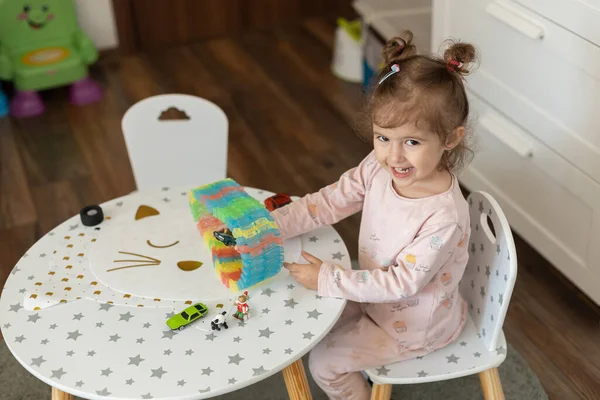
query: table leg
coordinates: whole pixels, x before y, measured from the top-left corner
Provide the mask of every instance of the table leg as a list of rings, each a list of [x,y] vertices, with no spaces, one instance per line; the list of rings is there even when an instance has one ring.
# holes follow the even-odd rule
[[[52,400],[73,400],[73,398],[71,394],[62,391],[54,387],[52,387]]]
[[[284,379],[288,392],[290,400],[312,400],[312,397],[303,365],[301,358],[295,362],[284,369],[283,372]]]

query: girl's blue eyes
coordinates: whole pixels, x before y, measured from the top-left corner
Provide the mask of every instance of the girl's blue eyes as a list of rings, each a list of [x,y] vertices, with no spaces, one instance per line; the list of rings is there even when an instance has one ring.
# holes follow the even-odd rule
[[[420,144],[421,143],[416,140],[410,139],[406,141],[406,144],[410,146],[415,146]],[[388,138],[384,136],[378,135],[377,138],[380,142],[389,142],[389,140]]]

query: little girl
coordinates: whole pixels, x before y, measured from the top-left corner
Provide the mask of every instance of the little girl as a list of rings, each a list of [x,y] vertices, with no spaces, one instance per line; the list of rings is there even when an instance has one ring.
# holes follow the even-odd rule
[[[323,261],[307,253],[302,254],[309,264],[283,263],[296,280],[305,287],[317,290],[319,295],[344,298],[350,300],[339,321],[325,339],[310,353],[310,370],[315,380],[331,399],[369,399],[370,389],[360,370],[421,356],[443,347],[457,338],[465,324],[467,308],[457,288],[467,264],[470,227],[468,208],[454,173],[468,162],[472,153],[465,144],[465,126],[470,112],[463,81],[468,65],[475,59],[475,48],[469,44],[453,43],[445,52],[443,58],[417,55],[410,31],[386,43],[383,53],[386,64],[368,101],[366,134],[373,140],[374,150],[356,167],[344,173],[338,181],[272,213],[285,239],[325,225],[333,224],[359,211],[363,211],[359,239],[359,270],[345,270],[331,261]]]

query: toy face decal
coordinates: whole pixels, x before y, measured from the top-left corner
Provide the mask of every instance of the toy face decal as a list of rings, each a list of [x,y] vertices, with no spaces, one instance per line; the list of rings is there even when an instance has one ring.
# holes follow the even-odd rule
[[[53,20],[55,17],[54,13],[50,12],[49,6],[46,3],[40,6],[36,6],[29,4],[25,4],[22,9],[22,12],[17,15],[17,19],[21,21],[26,21],[31,29],[36,30],[43,28],[46,24]]]

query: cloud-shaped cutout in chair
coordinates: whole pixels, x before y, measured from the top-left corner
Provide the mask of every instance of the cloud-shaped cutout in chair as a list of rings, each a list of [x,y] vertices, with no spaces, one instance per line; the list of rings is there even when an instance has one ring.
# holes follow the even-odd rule
[[[280,231],[270,213],[259,201],[247,194],[239,184],[230,178],[192,189],[189,194],[189,202],[192,214],[205,244],[212,253],[216,272],[223,285],[234,291],[243,290],[262,282],[278,274],[282,267],[284,251]],[[238,250],[219,241],[213,235],[214,230],[224,223],[231,231],[236,240]]]

